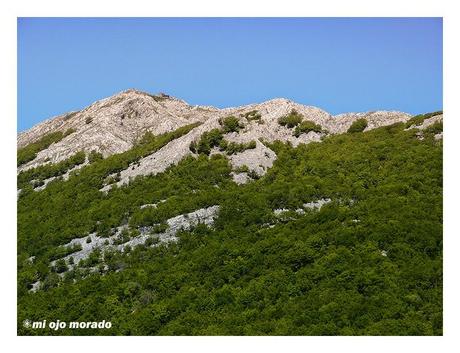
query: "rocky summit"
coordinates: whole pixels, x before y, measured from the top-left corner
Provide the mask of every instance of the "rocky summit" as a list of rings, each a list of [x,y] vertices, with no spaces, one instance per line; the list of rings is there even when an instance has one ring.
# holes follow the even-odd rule
[[[198,124],[190,132],[172,141],[158,151],[141,159],[135,166],[122,171],[118,184],[126,183],[129,179],[138,175],[156,174],[163,171],[172,164],[176,164],[186,156],[193,153],[189,147],[193,141],[198,141],[203,134],[220,127],[223,118],[233,116],[237,118],[243,128],[225,133],[224,137],[226,141],[236,144],[243,144],[255,141],[255,147],[228,156],[234,168],[247,168],[262,176],[276,158],[276,154],[261,142],[289,141],[294,147],[301,143],[318,142],[327,135],[345,133],[356,120],[363,119],[367,121],[366,130],[409,120],[412,115],[397,111],[380,111],[332,115],[316,107],[299,104],[284,98],[277,98],[265,102],[230,108],[220,109],[209,106],[193,106],[180,99],[161,93],[154,95],[131,89],[94,103],[80,111],[71,112],[49,119],[18,135],[17,143],[19,149],[38,141],[46,135],[59,132],[64,134],[64,138],[38,151],[35,157],[18,167],[18,173],[44,164],[62,162],[81,150],[87,153],[92,151],[99,152],[105,157],[127,151],[147,132],[157,136],[194,123]],[[321,131],[309,131],[296,135],[292,133],[292,126],[280,124],[279,120],[295,111],[302,119],[321,126]],[[234,173],[234,180],[243,184],[248,178],[245,173]],[[220,153],[216,148],[211,153]],[[71,130],[70,134],[64,133]]]

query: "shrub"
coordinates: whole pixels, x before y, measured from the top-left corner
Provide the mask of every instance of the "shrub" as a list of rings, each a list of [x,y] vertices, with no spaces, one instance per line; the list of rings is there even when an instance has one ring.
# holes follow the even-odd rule
[[[144,244],[146,244],[144,245],[148,247],[151,246],[156,245],[156,244],[160,243],[160,239],[158,237],[150,236],[152,237],[147,238]]]
[[[302,121],[295,129],[294,132],[294,136],[299,137],[301,134],[310,132],[311,131],[318,132],[316,133],[321,133],[323,128],[319,125],[311,121],[307,120],[304,120],[306,121]]]
[[[196,153],[197,151],[197,143],[196,141],[192,141],[190,144],[189,148],[191,152]]]
[[[255,141],[251,141],[247,143],[242,143],[228,142],[224,140],[223,140],[220,145],[221,150],[225,151],[230,155],[243,152],[244,151],[248,149],[252,149],[256,148],[256,143]]]
[[[56,261],[54,268],[55,272],[60,273],[65,272],[68,268],[66,263],[64,259],[60,259]]]
[[[248,177],[249,177],[254,180],[260,179],[260,175],[254,170],[250,170],[248,173]]]
[[[88,156],[88,159],[89,163],[92,163],[103,159],[103,155],[100,153],[94,150],[92,150]]]
[[[168,225],[165,223],[160,223],[162,224],[157,224],[152,227],[151,233],[154,234],[163,233],[168,229]]]
[[[93,118],[92,117],[88,117],[85,119],[85,123],[88,124],[90,124],[93,120]]]
[[[220,120],[220,123],[223,129],[224,134],[225,133],[234,132],[238,132],[240,129],[244,127],[235,116],[229,116],[225,118]]]
[[[261,114],[257,111],[259,110],[253,110],[249,112],[246,112],[248,113],[242,115],[243,117],[249,121],[255,121],[253,120],[260,121],[261,117]]]
[[[63,135],[63,138],[68,136],[73,133],[76,132],[76,129],[70,128],[66,130]]]
[[[218,129],[214,129],[210,131],[203,133],[199,142],[192,142],[189,147],[191,151],[196,153],[209,155],[211,148],[219,146],[223,139],[222,131]]]
[[[290,113],[288,115],[280,117],[278,120],[278,123],[283,126],[287,126],[288,128],[292,128],[296,126],[302,122],[303,116],[300,114],[294,109],[292,109]]]
[[[362,132],[368,125],[368,123],[366,119],[362,118],[353,122],[349,128],[347,132],[350,133]]]
[[[234,170],[235,173],[248,173],[249,171],[249,169],[247,165],[241,165],[243,166],[236,167]]]

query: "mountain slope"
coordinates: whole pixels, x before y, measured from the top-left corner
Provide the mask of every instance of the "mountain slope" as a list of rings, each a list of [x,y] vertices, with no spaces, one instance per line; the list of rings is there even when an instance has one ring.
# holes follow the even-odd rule
[[[147,130],[156,135],[175,130],[179,127],[196,122],[203,122],[204,126],[200,128],[201,133],[216,127],[220,118],[233,115],[241,118],[252,111],[256,111],[262,116],[256,121],[252,121],[242,133],[229,137],[229,141],[245,142],[262,138],[268,141],[280,140],[289,141],[295,145],[321,139],[319,134],[311,133],[295,137],[289,129],[278,124],[278,119],[294,109],[307,119],[317,123],[332,134],[345,132],[354,120],[364,117],[369,121],[369,129],[410,119],[410,115],[399,112],[377,112],[339,115],[334,117],[318,108],[301,105],[285,99],[274,99],[263,103],[234,108],[218,109],[211,107],[190,106],[184,101],[162,94],[156,96],[135,90],[127,90],[106,99],[101,100],[78,112],[71,112],[46,121],[18,135],[18,148],[22,148],[48,134],[58,132],[75,131],[59,141],[40,151],[34,159],[20,166],[18,170],[26,170],[49,162],[54,163],[64,160],[81,150],[89,154],[92,150],[102,153],[104,157],[129,150]],[[169,159],[170,155],[163,155],[163,159]],[[191,139],[184,136],[185,143]],[[187,154],[184,149],[182,157]]]
[[[278,157],[260,179],[239,186],[232,181],[232,167],[225,154],[188,156],[158,175],[142,176],[123,186],[100,192],[106,177],[141,155],[157,151],[193,131],[196,127],[154,143],[89,163],[66,180],[55,180],[40,192],[25,187],[18,200],[18,333],[22,335],[45,334],[112,335],[442,335],[442,139],[436,139],[442,129],[440,122],[420,130],[429,115],[404,124],[400,123],[363,132],[326,136],[321,143],[300,144],[297,148],[278,141],[267,145]],[[21,325],[26,320],[111,321],[111,329],[35,330]]]

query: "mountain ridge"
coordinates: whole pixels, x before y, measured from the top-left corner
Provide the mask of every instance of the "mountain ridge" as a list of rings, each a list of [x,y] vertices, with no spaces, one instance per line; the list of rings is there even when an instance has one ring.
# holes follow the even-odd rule
[[[192,106],[183,100],[161,93],[154,95],[134,89],[129,89],[109,97],[99,100],[79,111],[69,112],[46,120],[25,131],[18,134],[17,143],[19,149],[37,141],[46,134],[76,130],[72,134],[38,152],[34,159],[20,166],[18,170],[26,170],[43,164],[60,162],[83,150],[87,153],[94,151],[102,153],[104,157],[123,152],[131,148],[144,133],[150,132],[154,135],[159,135],[192,123],[202,123],[206,126],[200,130],[204,132],[216,127],[219,119],[232,115],[239,117],[251,111],[258,111],[261,116],[258,124],[250,123],[242,136],[229,136],[230,140],[241,142],[261,138],[271,141],[278,139],[296,144],[320,140],[320,135],[312,133],[294,138],[285,127],[279,126],[277,119],[295,109],[306,118],[318,124],[332,134],[345,132],[354,120],[365,117],[369,120],[369,129],[401,121],[407,121],[412,115],[396,111],[383,111],[359,113],[347,113],[334,116],[319,108],[300,104],[285,98],[275,98],[264,102],[235,107],[230,107],[221,109],[210,106]]]

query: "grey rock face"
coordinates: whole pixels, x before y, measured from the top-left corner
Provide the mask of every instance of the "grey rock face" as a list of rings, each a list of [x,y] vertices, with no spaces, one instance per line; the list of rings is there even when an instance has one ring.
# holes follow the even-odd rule
[[[198,111],[181,100],[173,98],[158,97],[134,90],[127,90],[111,97],[101,100],[78,112],[59,116],[38,124],[29,130],[19,134],[17,142],[19,148],[36,141],[46,134],[58,131],[64,132],[71,128],[77,131],[39,153],[36,159],[24,165],[20,169],[27,169],[50,161],[55,163],[68,158],[75,153],[82,150],[89,152],[93,150],[101,153],[105,156],[123,152],[131,148],[134,142],[146,132],[149,131],[156,135],[175,130],[180,127],[194,122],[206,120],[214,111],[210,108]]]
[[[434,124],[434,123],[443,121],[443,114],[440,114],[424,120],[422,124],[417,126],[418,125],[413,125],[408,128],[408,130],[411,129],[425,130],[428,127]]]
[[[356,119],[365,118],[368,122],[367,130],[407,120],[412,116],[406,113],[381,111],[365,113],[350,113],[333,116],[318,108],[299,104],[283,98],[274,99],[261,103],[238,107],[221,109],[205,106],[192,106],[181,100],[164,94],[155,96],[135,90],[128,90],[99,101],[80,111],[62,115],[39,124],[29,130],[18,135],[18,148],[22,147],[37,140],[45,134],[56,131],[64,132],[70,128],[77,130],[59,142],[40,152],[34,160],[20,167],[19,171],[34,167],[42,164],[59,162],[82,150],[89,152],[93,150],[100,152],[105,156],[123,152],[131,148],[137,139],[148,131],[156,135],[175,130],[182,126],[196,122],[203,123],[187,134],[170,142],[158,151],[142,159],[138,163],[121,172],[121,178],[117,185],[128,184],[130,179],[140,175],[156,174],[177,163],[185,157],[192,154],[189,148],[191,142],[198,140],[204,132],[220,127],[219,118],[232,115],[240,119],[246,127],[237,133],[228,133],[223,137],[230,142],[245,143],[256,140],[256,148],[230,156],[230,162],[236,168],[244,165],[261,176],[276,161],[276,154],[259,141],[271,142],[278,140],[292,143],[293,147],[301,143],[320,142],[325,133],[310,132],[297,137],[293,136],[293,130],[279,124],[278,119],[294,110],[303,115],[304,120],[310,120],[319,125],[330,134],[344,133]],[[248,120],[244,115],[256,109],[260,115],[260,120]],[[234,180],[240,183],[248,181],[247,176],[235,175]],[[103,191],[109,190],[111,186],[106,186]]]
[[[417,129],[416,135],[417,139],[422,140],[424,140],[424,130],[428,128],[430,126],[438,122],[442,122],[443,120],[443,114],[440,114],[424,120],[422,124],[418,125],[413,125],[406,129],[406,130]],[[434,139],[437,140],[443,139],[443,132],[440,132],[434,136]]]
[[[299,208],[294,211],[298,214],[301,215],[305,214],[305,209],[314,210],[318,211],[326,204],[330,203],[332,199],[328,198],[323,198],[318,200],[303,204],[303,208]],[[273,211],[275,216],[280,216],[292,210],[284,208],[282,209],[276,209]]]
[[[331,199],[329,198],[321,199],[319,199],[319,200],[303,204],[303,207],[309,209],[316,209],[320,210],[324,205],[331,202]]]

